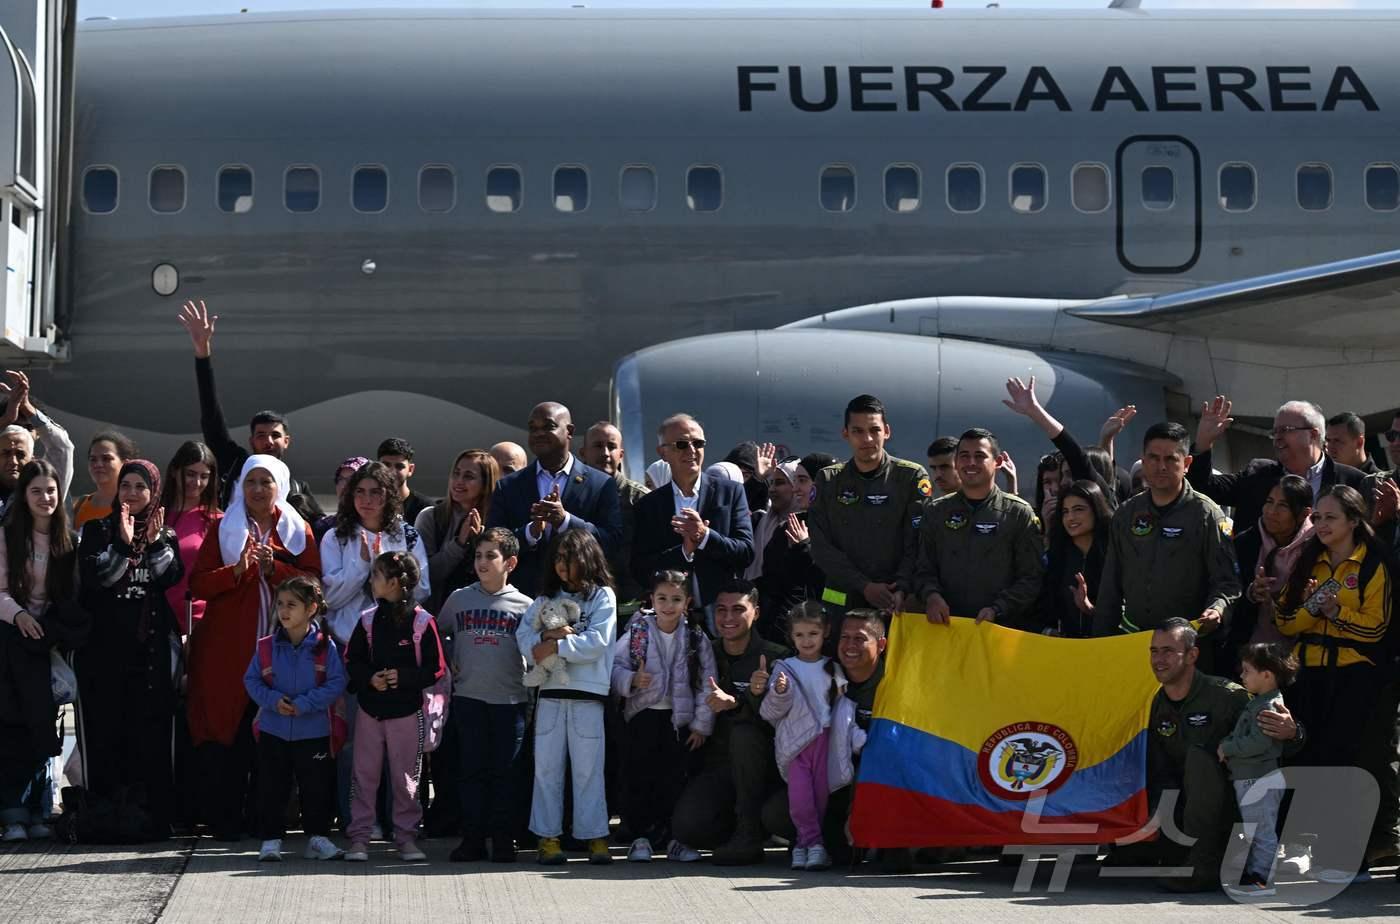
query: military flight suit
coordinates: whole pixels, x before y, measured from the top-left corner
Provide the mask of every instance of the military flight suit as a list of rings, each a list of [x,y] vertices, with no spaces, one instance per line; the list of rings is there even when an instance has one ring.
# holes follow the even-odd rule
[[[1147,490],[1122,503],[1112,519],[1103,575],[1095,602],[1095,636],[1154,629],[1171,617],[1195,620],[1209,607],[1222,612],[1222,630],[1241,591],[1232,540],[1224,533],[1225,516],[1218,506],[1185,482],[1181,495],[1163,510],[1155,507]],[[1202,644],[1203,656],[1211,646]]]
[[[943,596],[953,616],[974,617],[986,606],[996,610],[998,623],[1021,628],[1040,594],[1044,570],[1040,521],[1029,503],[994,486],[982,503],[971,502],[960,492],[941,497],[927,504],[920,529],[916,584],[925,601],[933,592]]]
[[[1144,842],[1144,849],[1160,858],[1188,857],[1187,861],[1203,879],[1218,875],[1233,824],[1238,816],[1235,797],[1226,768],[1215,755],[1219,743],[1230,733],[1249,700],[1248,692],[1233,682],[1197,671],[1186,697],[1175,703],[1160,688],[1152,702],[1148,728],[1147,785],[1151,810],[1155,812],[1164,792],[1178,792],[1174,823],[1181,832],[1197,840],[1192,847],[1172,841],[1166,826],[1156,841]]]
[[[823,599],[829,614],[838,619],[848,607],[868,607],[863,591],[868,582],[893,583],[906,594],[913,591],[918,528],[924,501],[933,490],[924,466],[886,454],[879,467],[869,474],[860,473],[853,460],[824,468],[816,477],[816,495],[807,518],[813,558],[826,577]]]

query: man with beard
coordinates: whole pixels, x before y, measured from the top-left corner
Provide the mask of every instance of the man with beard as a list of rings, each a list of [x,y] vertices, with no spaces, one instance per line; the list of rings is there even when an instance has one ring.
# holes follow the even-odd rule
[[[608,558],[616,585],[618,605],[619,633],[625,629],[625,620],[636,608],[642,597],[642,589],[630,571],[630,556],[636,528],[635,505],[648,492],[645,486],[625,477],[623,473],[624,453],[620,431],[608,421],[598,421],[586,431],[579,455],[585,464],[613,478],[617,485],[622,525],[622,538],[617,552]]]

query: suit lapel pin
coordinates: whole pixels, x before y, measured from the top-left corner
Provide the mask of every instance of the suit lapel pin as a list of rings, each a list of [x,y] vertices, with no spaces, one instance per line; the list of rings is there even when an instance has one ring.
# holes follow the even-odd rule
[[[580,474],[573,477],[574,482],[578,484],[584,483],[584,477]]]

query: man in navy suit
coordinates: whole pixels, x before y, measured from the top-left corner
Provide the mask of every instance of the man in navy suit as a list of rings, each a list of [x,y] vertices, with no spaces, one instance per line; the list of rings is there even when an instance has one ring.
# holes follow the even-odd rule
[[[512,584],[524,594],[537,595],[542,569],[553,565],[544,558],[553,538],[568,529],[586,529],[596,537],[606,555],[614,556],[622,540],[622,524],[617,485],[611,477],[576,460],[570,450],[574,429],[569,410],[561,404],[546,401],[533,408],[527,424],[529,448],[536,462],[502,478],[495,487],[487,528],[499,526],[512,530],[520,542],[519,564],[512,574]]]
[[[632,552],[632,571],[641,586],[649,588],[652,575],[658,570],[673,569],[691,573],[696,605],[710,607],[724,584],[742,574],[753,558],[754,548],[750,514],[742,484],[703,475],[705,440],[702,425],[689,415],[677,414],[664,421],[659,429],[659,452],[670,468],[673,481],[641,498],[635,506],[635,529]]]

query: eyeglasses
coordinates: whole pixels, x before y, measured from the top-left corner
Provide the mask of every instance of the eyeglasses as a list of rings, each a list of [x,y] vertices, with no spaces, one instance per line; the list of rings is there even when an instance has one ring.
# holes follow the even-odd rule
[[[673,448],[680,452],[684,452],[689,451],[692,447],[696,450],[703,450],[706,445],[706,440],[702,439],[683,439],[664,444]]]
[[[1313,429],[1311,426],[1303,425],[1301,426],[1291,426],[1275,427],[1271,432],[1273,439],[1280,439],[1292,432],[1309,431]]]
[[[1400,441],[1400,430],[1391,429],[1384,432],[1384,437],[1389,442],[1395,442]]]

